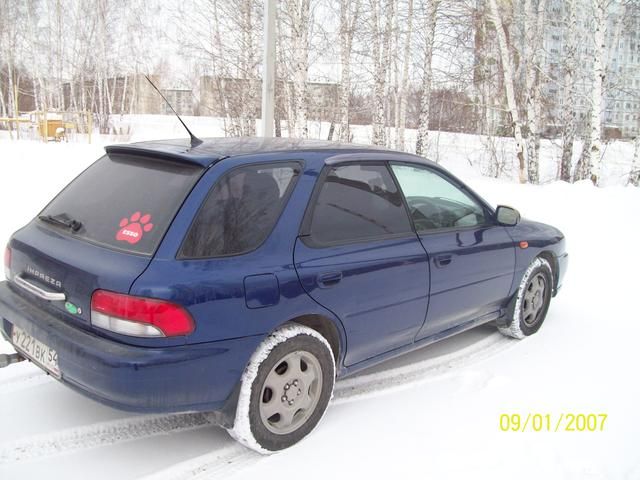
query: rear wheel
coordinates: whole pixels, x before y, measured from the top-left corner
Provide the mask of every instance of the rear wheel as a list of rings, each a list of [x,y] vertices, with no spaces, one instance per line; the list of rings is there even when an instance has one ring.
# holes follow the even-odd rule
[[[507,325],[498,327],[502,334],[515,338],[521,339],[538,331],[544,321],[549,307],[553,285],[553,277],[550,265],[546,259],[537,257],[530,265],[523,276],[516,296],[510,307],[508,315],[509,319]]]
[[[246,446],[261,453],[271,453],[288,447],[298,442],[313,430],[324,414],[333,391],[335,375],[335,364],[332,350],[325,338],[310,328],[291,323],[277,330],[267,337],[253,355],[243,375],[234,426],[229,432],[234,438]]]

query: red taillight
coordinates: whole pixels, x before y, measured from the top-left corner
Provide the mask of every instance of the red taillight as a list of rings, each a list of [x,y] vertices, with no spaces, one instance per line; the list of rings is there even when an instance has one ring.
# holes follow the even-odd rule
[[[7,246],[4,253],[4,273],[7,280],[9,280],[11,275],[11,250],[9,246]]]
[[[102,290],[98,290],[93,293],[91,304],[91,322],[96,326],[127,335],[138,336],[179,336],[191,334],[194,329],[194,323],[190,315],[180,306],[166,301],[120,294]]]

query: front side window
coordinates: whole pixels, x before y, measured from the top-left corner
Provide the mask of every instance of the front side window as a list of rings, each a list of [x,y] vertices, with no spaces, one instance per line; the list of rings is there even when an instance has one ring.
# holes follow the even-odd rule
[[[460,228],[476,226],[486,223],[485,212],[481,205],[461,189],[434,171],[425,168],[401,164],[393,164],[392,169],[404,194],[417,231],[422,232],[440,229]]]
[[[255,249],[267,238],[283,210],[300,168],[298,163],[280,163],[274,164],[251,165],[235,169],[226,174],[216,183],[203,204],[185,239],[181,249],[180,258],[207,258],[241,254]]]
[[[309,229],[310,238],[316,243],[326,245],[410,233],[412,228],[402,201],[401,193],[397,189],[390,173],[385,165],[364,165],[354,164],[335,167],[330,170],[325,178],[318,195],[312,214]]]

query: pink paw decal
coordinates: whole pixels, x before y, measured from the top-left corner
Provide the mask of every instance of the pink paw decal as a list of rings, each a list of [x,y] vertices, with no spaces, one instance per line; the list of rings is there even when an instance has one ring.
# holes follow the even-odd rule
[[[153,228],[153,224],[150,223],[151,215],[147,214],[142,215],[141,212],[136,212],[129,218],[124,218],[119,222],[120,229],[116,235],[116,240],[121,241],[125,241],[131,244],[134,244],[138,242],[142,239],[144,232],[150,232]]]

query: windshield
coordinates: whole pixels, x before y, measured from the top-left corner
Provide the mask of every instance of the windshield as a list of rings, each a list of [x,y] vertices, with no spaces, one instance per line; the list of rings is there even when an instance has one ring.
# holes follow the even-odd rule
[[[99,159],[72,182],[37,216],[42,224],[68,235],[111,248],[139,254],[150,255],[154,253],[176,213],[202,172],[202,168],[154,158],[116,154],[110,154]]]

